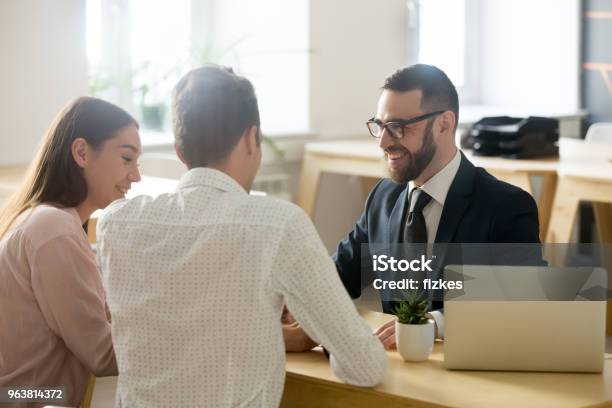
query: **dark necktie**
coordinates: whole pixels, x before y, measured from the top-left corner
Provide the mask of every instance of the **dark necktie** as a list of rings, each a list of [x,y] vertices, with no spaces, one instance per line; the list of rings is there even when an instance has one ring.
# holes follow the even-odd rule
[[[427,230],[424,217],[422,212],[425,206],[430,202],[431,198],[428,194],[419,188],[415,188],[410,192],[408,206],[409,204],[409,211],[406,217],[403,235],[403,243],[427,243]]]
[[[400,245],[397,249],[401,252],[393,254],[407,260],[419,259],[423,255],[427,255],[427,231],[424,217],[422,213],[423,209],[430,202],[431,197],[421,189],[415,187],[411,190],[408,200],[408,212],[405,219],[402,238],[404,245]],[[397,272],[393,274],[392,280],[398,281],[404,278],[411,278],[421,282],[426,276],[424,272],[412,271],[406,272]],[[407,299],[411,294],[410,290],[403,291],[399,290],[390,293],[386,295],[387,299]],[[383,311],[387,313],[392,313],[397,304],[396,301],[383,301]],[[422,287],[419,291],[419,295],[426,296]]]

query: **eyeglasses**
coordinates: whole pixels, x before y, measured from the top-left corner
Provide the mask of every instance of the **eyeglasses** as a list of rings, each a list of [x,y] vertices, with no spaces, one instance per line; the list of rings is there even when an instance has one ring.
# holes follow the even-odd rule
[[[404,128],[407,126],[444,113],[444,111],[436,111],[405,120],[397,120],[388,122],[383,124],[382,122],[374,118],[367,121],[366,125],[371,135],[375,138],[381,138],[384,129],[386,128],[390,135],[395,139],[399,140],[404,137]]]

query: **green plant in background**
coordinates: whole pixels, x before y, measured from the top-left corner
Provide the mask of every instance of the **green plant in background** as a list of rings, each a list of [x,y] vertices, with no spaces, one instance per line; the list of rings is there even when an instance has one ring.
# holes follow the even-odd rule
[[[145,128],[159,130],[164,129],[164,120],[167,110],[167,98],[173,85],[180,77],[182,64],[177,63],[162,69],[151,61],[146,61],[139,67],[134,70],[132,86],[132,92],[138,99],[138,103],[140,107],[142,116],[142,121]]]
[[[248,39],[248,35],[238,39],[229,45],[220,49],[214,46],[214,41],[211,40],[197,45],[193,46],[191,52],[191,65],[198,66],[209,64],[220,64],[220,61],[228,54],[236,49],[238,45]],[[273,139],[263,134],[262,142],[266,144],[278,159],[284,159],[285,152]]]
[[[219,64],[222,59],[237,48],[237,46],[249,38],[245,36],[222,48],[216,47],[212,40],[193,46],[188,58],[180,61],[161,72],[156,72],[151,61],[146,62],[130,71],[117,74],[110,74],[102,72],[97,72],[90,75],[89,84],[90,95],[103,97],[104,92],[116,88],[129,90],[133,96],[136,104],[141,111],[143,128],[161,130],[164,125],[164,118],[168,110],[167,105],[159,96],[164,94],[161,89],[165,88],[168,82],[176,82],[189,66],[194,67],[207,64]],[[285,153],[271,137],[263,135],[263,143],[267,145],[276,157],[280,159],[284,158]]]
[[[88,88],[89,86],[89,95],[100,97],[104,92],[117,87],[131,87],[132,74],[131,72],[127,72],[119,74],[110,74],[103,72],[96,72],[89,75]]]
[[[282,148],[280,148],[274,140],[267,136],[263,135],[263,141],[272,151],[277,158],[282,159],[284,158],[285,152]]]
[[[207,42],[201,43],[193,46],[191,52],[191,60],[193,65],[219,64],[219,61],[229,53],[235,49],[238,45],[248,38],[245,36],[235,41],[231,44],[223,48],[219,49],[214,46],[212,40]]]
[[[423,324],[427,323],[428,319],[426,316],[428,307],[428,299],[422,299],[421,295],[417,293],[413,293],[405,300],[400,300],[393,310],[392,313],[398,318],[398,322],[402,324]]]
[[[149,86],[145,84],[138,88],[141,93],[141,105],[142,121],[145,128],[152,129],[157,129],[161,130],[163,128],[164,118],[166,110],[166,106],[162,103],[150,104],[146,103],[145,99],[149,90]]]
[[[162,84],[178,77],[178,64],[160,73],[154,72],[152,61],[146,61],[133,69],[121,73],[94,72],[89,77],[89,91],[91,96],[104,97],[104,93],[113,89],[126,90],[132,97],[133,102],[140,109],[142,122],[144,128],[149,129],[161,130],[163,127],[165,114],[167,110],[166,104],[160,96],[164,94],[160,89]]]

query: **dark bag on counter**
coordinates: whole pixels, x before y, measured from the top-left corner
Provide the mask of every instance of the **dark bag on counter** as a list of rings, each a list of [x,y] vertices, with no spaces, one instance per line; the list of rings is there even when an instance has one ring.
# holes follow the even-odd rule
[[[470,136],[473,147],[474,154],[484,156],[500,156],[517,159],[558,156],[559,120],[542,117],[517,118],[505,116],[484,118],[474,124],[470,131]]]

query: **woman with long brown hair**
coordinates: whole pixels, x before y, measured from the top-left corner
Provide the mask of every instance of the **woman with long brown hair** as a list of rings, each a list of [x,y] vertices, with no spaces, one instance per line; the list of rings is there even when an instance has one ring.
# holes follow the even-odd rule
[[[118,374],[112,343],[110,320],[99,270],[82,226],[96,209],[103,208],[115,200],[123,198],[132,183],[140,180],[137,162],[141,149],[137,122],[121,108],[96,98],[82,97],[72,102],[61,111],[49,130],[21,188],[9,201],[0,214],[0,386],[38,386],[65,387],[67,404],[78,407],[85,393],[90,374],[101,376]]]

